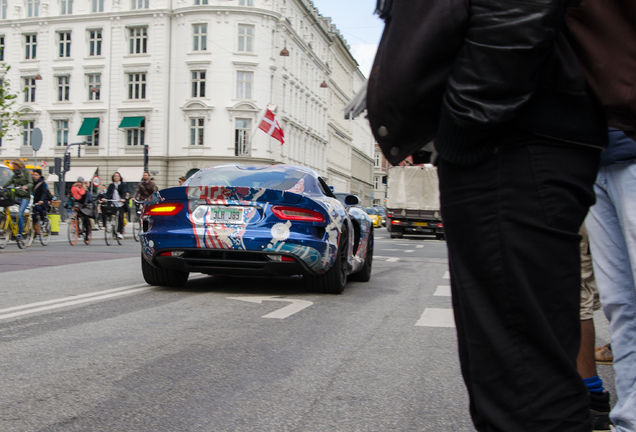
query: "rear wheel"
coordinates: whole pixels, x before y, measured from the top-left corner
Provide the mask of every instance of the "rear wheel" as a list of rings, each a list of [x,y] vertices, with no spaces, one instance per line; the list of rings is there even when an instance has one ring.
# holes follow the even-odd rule
[[[1,213],[0,216],[0,249],[4,249],[7,245],[9,241],[10,235],[8,224],[8,221],[6,217],[6,213]]]
[[[50,222],[46,217],[43,221],[39,221],[39,238],[40,242],[43,246],[47,246],[50,242]]]
[[[141,232],[141,220],[139,217],[139,215],[137,215],[137,219],[133,224],[133,237],[136,242],[139,242],[139,235]]]
[[[110,246],[114,241],[115,231],[115,227],[113,223],[113,217],[111,216],[107,216],[106,223],[105,228],[104,226],[105,240],[106,244]]]
[[[183,287],[187,282],[189,274],[188,272],[159,268],[153,266],[145,260],[142,255],[141,260],[142,274],[147,284],[154,285],[172,287]]]
[[[74,246],[77,242],[78,238],[78,222],[77,218],[74,218],[69,221],[68,228],[68,233],[67,231],[69,243]]]
[[[361,270],[358,272],[349,276],[349,280],[354,281],[364,282],[368,282],[371,277],[373,256],[374,240],[374,236],[373,231],[371,231],[367,248],[366,253],[364,264]]]
[[[304,275],[305,286],[307,290],[314,292],[333,294],[341,294],[344,290],[347,281],[348,269],[348,231],[345,227],[342,232],[338,250],[334,264],[328,271],[321,275],[317,276]]]

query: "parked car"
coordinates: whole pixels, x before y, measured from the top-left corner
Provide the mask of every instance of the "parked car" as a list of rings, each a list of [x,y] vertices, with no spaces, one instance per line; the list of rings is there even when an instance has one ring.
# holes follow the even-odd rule
[[[190,271],[213,275],[287,276],[302,275],[305,287],[311,291],[337,294],[342,292],[347,280],[368,281],[371,275],[373,252],[373,231],[371,219],[365,212],[355,207],[360,201],[353,195],[348,195],[340,203],[323,179],[310,169],[286,165],[262,166],[222,165],[206,168],[196,173],[181,186],[160,190],[147,199],[142,220],[143,230],[140,236],[142,247],[141,268],[147,284],[179,287],[186,284]]]
[[[378,228],[382,226],[382,218],[378,212],[374,207],[366,207],[364,210],[370,217],[373,223],[373,228]]]

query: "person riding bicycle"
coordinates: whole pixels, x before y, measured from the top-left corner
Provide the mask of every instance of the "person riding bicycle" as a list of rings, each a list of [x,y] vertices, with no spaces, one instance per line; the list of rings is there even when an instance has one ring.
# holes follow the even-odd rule
[[[16,158],[11,162],[14,173],[13,181],[15,188],[15,193],[16,203],[19,204],[18,221],[18,237],[21,239],[24,225],[24,213],[29,204],[31,193],[33,186],[33,178],[30,172],[26,169],[24,161],[18,158]]]
[[[151,180],[150,175],[148,171],[144,171],[143,175],[142,180],[137,186],[133,199],[139,200],[140,201],[144,201],[150,196],[157,191],[157,187],[155,183]]]
[[[71,188],[71,194],[74,200],[73,206],[78,209],[77,214],[83,223],[82,226],[84,232],[79,234],[84,234],[85,241],[89,239],[91,227],[90,218],[93,212],[93,207],[91,197],[84,182],[84,178],[80,176]]]
[[[33,171],[32,175],[34,182],[32,193],[33,193],[33,208],[32,212],[33,216],[33,223],[37,233],[39,227],[37,223],[40,220],[44,220],[48,211],[50,210],[51,203],[48,198],[48,186],[44,181],[41,169],[38,168]]]
[[[103,203],[106,199],[111,200],[115,200],[114,205],[117,209],[118,219],[117,235],[118,239],[123,239],[124,219],[124,213],[127,208],[127,199],[128,194],[127,190],[127,186],[119,172],[116,172],[111,176],[112,182],[108,187],[105,197],[102,201]]]

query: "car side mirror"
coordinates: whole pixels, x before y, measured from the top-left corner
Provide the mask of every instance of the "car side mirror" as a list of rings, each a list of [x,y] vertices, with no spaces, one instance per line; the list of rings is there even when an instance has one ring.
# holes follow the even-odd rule
[[[358,205],[360,202],[359,198],[357,196],[353,195],[347,195],[345,198],[345,204],[351,206]]]

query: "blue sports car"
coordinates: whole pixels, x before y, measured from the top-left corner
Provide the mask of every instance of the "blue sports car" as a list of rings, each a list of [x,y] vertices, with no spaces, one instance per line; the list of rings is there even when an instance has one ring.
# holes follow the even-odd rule
[[[140,236],[142,247],[141,265],[144,278],[148,284],[177,287],[185,285],[190,271],[213,275],[288,276],[301,275],[307,289],[316,292],[339,294],[343,291],[347,280],[368,281],[371,275],[373,252],[373,227],[369,216],[356,205],[360,202],[355,195],[347,195],[338,200],[323,179],[310,169],[286,165],[260,166],[220,165],[198,171],[182,186],[164,189],[155,193],[146,201],[143,216],[143,230]]]

